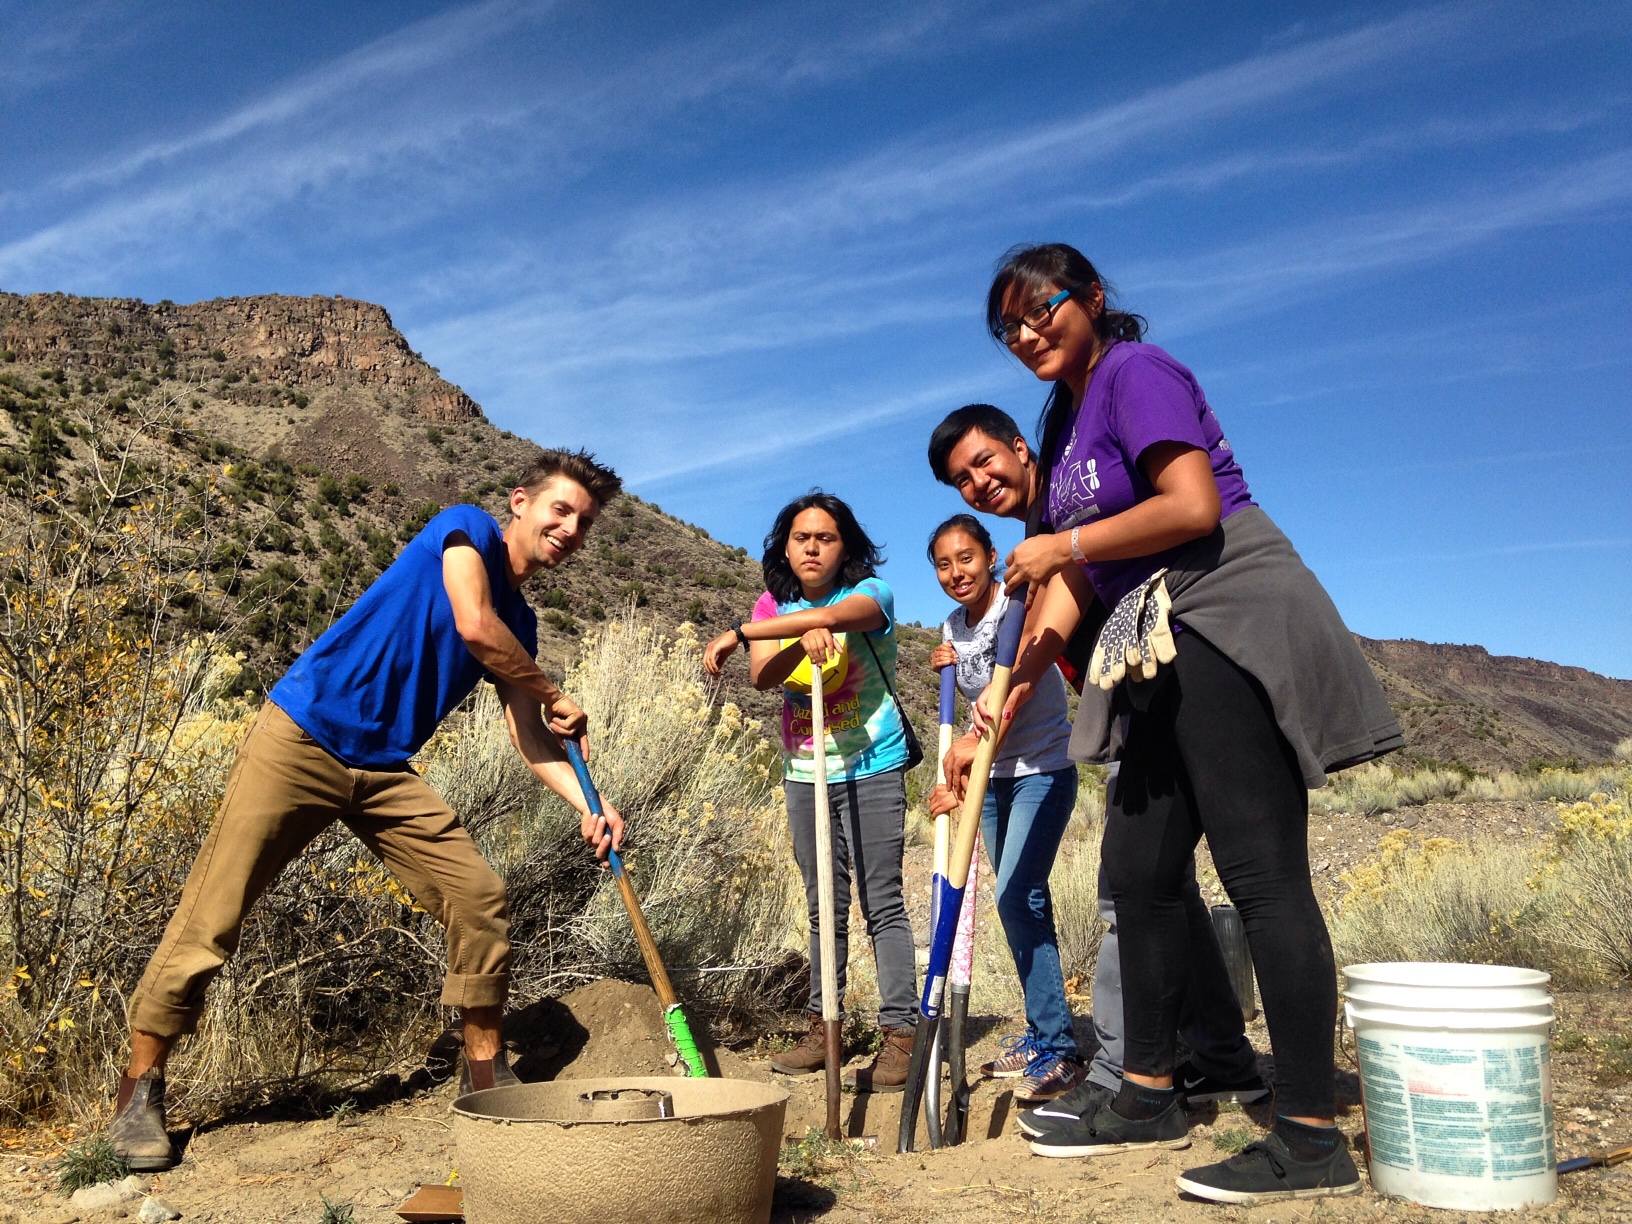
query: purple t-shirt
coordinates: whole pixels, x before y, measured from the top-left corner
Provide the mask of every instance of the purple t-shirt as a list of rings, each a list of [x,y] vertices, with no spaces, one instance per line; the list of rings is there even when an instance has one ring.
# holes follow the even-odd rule
[[[1131,342],[1115,343],[1094,371],[1084,401],[1058,449],[1050,476],[1045,526],[1055,533],[1117,514],[1153,496],[1155,490],[1137,464],[1148,447],[1161,442],[1180,442],[1207,452],[1221,499],[1221,519],[1254,504],[1235,456],[1192,372],[1155,345]],[[1087,563],[1084,568],[1100,597],[1109,608],[1166,563],[1167,552],[1141,558]]]

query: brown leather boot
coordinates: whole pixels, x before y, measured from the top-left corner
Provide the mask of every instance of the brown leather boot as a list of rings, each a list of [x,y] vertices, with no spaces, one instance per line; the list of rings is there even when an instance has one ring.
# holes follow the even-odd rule
[[[914,1040],[914,1030],[909,1028],[894,1029],[884,1026],[881,1045],[872,1062],[867,1066],[848,1073],[845,1078],[845,1087],[857,1093],[884,1092],[901,1092],[906,1081]]]
[[[164,1112],[164,1078],[161,1068],[153,1067],[137,1079],[121,1075],[115,1113],[106,1130],[106,1136],[115,1152],[132,1172],[156,1172],[170,1169],[178,1162],[167,1133]]]
[[[824,1022],[820,1016],[810,1016],[810,1028],[797,1045],[790,1050],[774,1055],[770,1061],[773,1071],[789,1075],[802,1075],[824,1070],[826,1061],[826,1052]]]

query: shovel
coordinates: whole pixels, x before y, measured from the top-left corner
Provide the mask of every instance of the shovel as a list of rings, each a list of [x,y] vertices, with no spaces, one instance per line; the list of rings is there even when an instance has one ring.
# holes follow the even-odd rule
[[[836,925],[830,809],[826,774],[825,721],[822,666],[815,662],[811,668],[812,680],[811,692],[814,780],[814,810],[818,897],[819,952],[821,963],[821,991],[825,1046],[826,1137],[835,1140],[841,1139],[840,1107],[841,1101],[841,1048],[839,1007],[837,995]]]

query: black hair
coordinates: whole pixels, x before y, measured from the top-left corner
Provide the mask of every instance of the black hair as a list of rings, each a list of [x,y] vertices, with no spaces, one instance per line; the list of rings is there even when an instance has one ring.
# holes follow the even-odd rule
[[[959,513],[951,516],[938,525],[931,534],[925,552],[931,562],[935,562],[934,549],[940,538],[951,531],[963,531],[972,537],[981,547],[989,552],[993,549],[993,542],[987,528],[973,515],[966,513]]]
[[[992,405],[978,403],[966,405],[949,413],[933,431],[928,448],[928,462],[938,482],[950,485],[952,481],[947,466],[950,453],[968,433],[977,430],[996,440],[1009,444],[1025,435],[1011,416]]]
[[[1000,259],[988,293],[986,315],[989,333],[1001,325],[1003,302],[1015,285],[1041,298],[1061,289],[1087,289],[1096,283],[1102,287],[1107,303],[1093,323],[1101,341],[1141,341],[1147,322],[1141,315],[1110,308],[1111,289],[1091,262],[1077,249],[1065,243],[1021,244],[1010,248]],[[1056,382],[1045,403],[1038,422],[1039,442],[1037,460],[1045,482],[1055,447],[1074,406],[1070,388],[1063,382]]]
[[[841,587],[854,586],[864,579],[875,576],[877,567],[885,562],[882,550],[865,532],[850,507],[841,498],[814,488],[808,493],[790,502],[780,510],[771,529],[765,537],[762,570],[766,587],[778,602],[791,602],[803,598],[803,589],[787,557],[787,545],[795,518],[806,510],[814,508],[826,512],[838,527],[845,557],[836,580]]]

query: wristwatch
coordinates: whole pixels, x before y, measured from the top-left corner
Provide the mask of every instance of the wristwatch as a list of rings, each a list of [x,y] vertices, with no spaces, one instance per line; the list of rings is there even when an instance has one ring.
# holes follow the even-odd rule
[[[738,620],[731,622],[729,627],[733,631],[741,646],[745,649],[749,647],[749,642],[742,630],[742,622]]]

